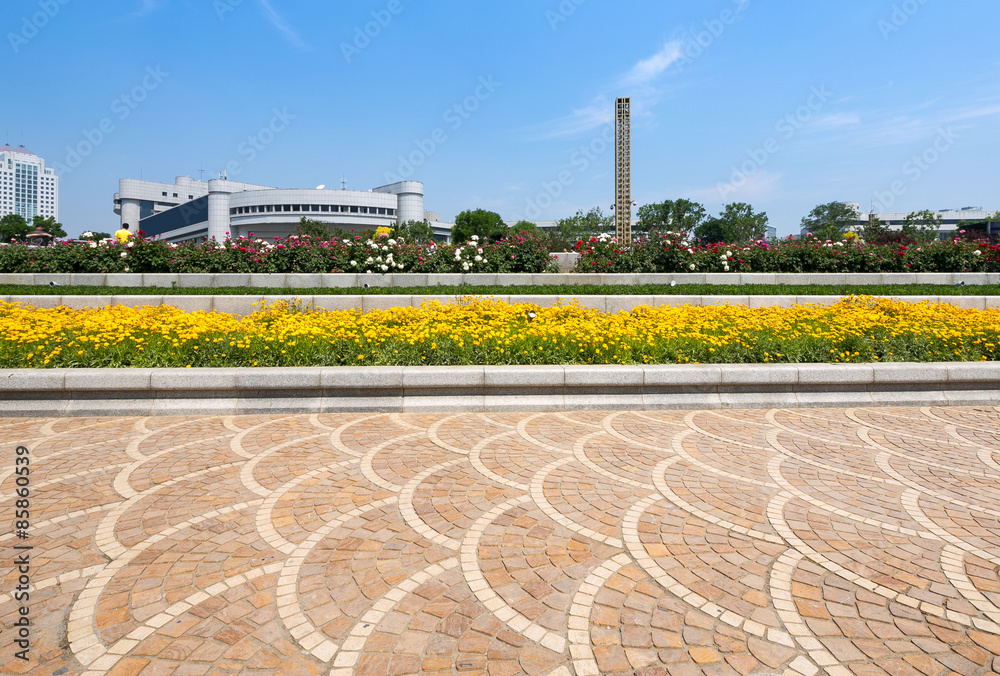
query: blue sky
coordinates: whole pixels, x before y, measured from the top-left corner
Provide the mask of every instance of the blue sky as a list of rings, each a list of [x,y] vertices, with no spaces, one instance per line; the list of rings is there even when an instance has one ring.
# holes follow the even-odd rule
[[[282,187],[346,186],[363,190],[405,177],[426,184],[426,207],[450,221],[462,209],[483,207],[507,218],[556,219],[613,201],[613,150],[610,124],[615,96],[631,96],[633,107],[633,196],[639,204],[683,197],[699,201],[716,214],[725,202],[745,201],[766,212],[781,235],[797,231],[799,221],[814,205],[839,199],[894,212],[972,206],[1000,210],[996,160],[1000,153],[1000,58],[995,47],[1000,5],[988,1],[881,0],[787,3],[730,0],[680,1],[516,0],[497,2],[386,0],[334,3],[317,0],[5,0],[0,11],[2,68],[8,97],[0,115],[0,133],[61,167],[60,216],[70,233],[114,229],[112,200],[120,177],[168,181],[179,175],[214,177],[229,165],[231,178]]]

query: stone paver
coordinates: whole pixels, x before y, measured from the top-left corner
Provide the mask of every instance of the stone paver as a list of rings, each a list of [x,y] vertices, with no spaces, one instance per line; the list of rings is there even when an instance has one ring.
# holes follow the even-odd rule
[[[6,447],[0,469],[0,499],[12,522],[15,504],[14,445],[31,448],[31,661],[16,660],[11,640],[16,613],[13,533],[0,534],[6,554],[0,573],[0,672],[43,675],[388,674],[739,676],[755,673],[845,676],[973,676],[1000,672],[1000,408],[957,408],[422,415],[412,414],[21,420],[0,420]]]

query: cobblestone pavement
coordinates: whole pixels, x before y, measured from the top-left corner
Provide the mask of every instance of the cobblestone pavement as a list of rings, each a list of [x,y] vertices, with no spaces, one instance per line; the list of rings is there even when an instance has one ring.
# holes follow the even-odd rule
[[[31,538],[20,542],[4,527],[0,593],[0,672],[43,675],[416,674],[730,676],[757,673],[847,676],[971,676],[1000,670],[1000,409],[984,407],[569,414],[345,415],[24,420],[0,420],[5,449],[0,474],[1,507],[15,520],[14,446],[31,448]],[[31,544],[31,662],[14,658],[14,544]]]

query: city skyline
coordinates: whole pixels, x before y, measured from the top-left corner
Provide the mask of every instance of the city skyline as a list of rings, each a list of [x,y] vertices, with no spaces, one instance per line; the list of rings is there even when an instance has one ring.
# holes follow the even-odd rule
[[[799,219],[821,202],[858,201],[863,211],[902,212],[978,206],[996,210],[991,158],[999,149],[1000,88],[994,78],[998,60],[984,48],[1000,9],[981,1],[948,7],[925,0],[865,3],[849,0],[834,7],[780,7],[728,0],[676,8],[643,1],[616,8],[582,0],[507,3],[500,9],[451,3],[426,8],[404,0],[360,3],[340,8],[265,0],[222,0],[196,5],[185,0],[145,0],[95,8],[66,0],[14,1],[2,8],[9,87],[37,105],[4,110],[2,130],[11,146],[27,145],[60,175],[60,217],[70,234],[111,228],[116,222],[112,201],[121,177],[170,182],[177,176],[214,178],[223,170],[234,180],[292,188],[347,184],[352,190],[404,180],[423,181],[429,203],[448,222],[462,209],[487,208],[507,219],[554,220],[598,205],[607,213],[614,199],[614,97],[630,96],[633,103],[633,198],[640,204],[680,198],[694,199],[716,214],[725,202],[744,201],[767,213],[780,236],[798,232]],[[607,38],[625,32],[625,43]]]

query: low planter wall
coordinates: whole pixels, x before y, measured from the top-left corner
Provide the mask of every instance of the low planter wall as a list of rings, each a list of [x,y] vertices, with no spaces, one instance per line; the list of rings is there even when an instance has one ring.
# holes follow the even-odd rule
[[[331,412],[407,412],[627,410],[957,405],[1000,405],[1000,362],[983,363],[875,364],[588,366],[341,367],[337,368],[0,370],[0,417],[276,414]]]
[[[151,306],[172,306],[188,312],[218,312],[244,316],[252,313],[262,301],[270,304],[281,301],[297,302],[314,309],[367,311],[400,307],[417,307],[433,301],[448,303],[464,297],[458,295],[259,295],[244,295],[18,295],[0,295],[0,301],[26,303],[42,308],[68,307],[72,309],[94,308],[115,305],[132,307]],[[790,307],[803,304],[832,305],[843,299],[840,295],[816,296],[803,295],[757,296],[743,296],[631,295],[627,296],[547,295],[491,295],[486,297],[510,303],[528,303],[546,307],[576,303],[610,313],[627,312],[641,306],[710,306],[741,305],[752,307]],[[1000,308],[1000,296],[893,296],[898,300],[910,303],[949,303],[960,307],[974,309]]]
[[[973,285],[1000,284],[1000,273],[734,273],[697,273],[603,274],[581,273],[531,274],[388,274],[384,275],[343,273],[332,274],[99,274],[0,273],[0,284],[118,287],[245,288],[289,288],[294,289],[335,288],[454,286],[464,285],[483,286],[520,286],[571,285],[700,284],[875,285],[898,284]]]

